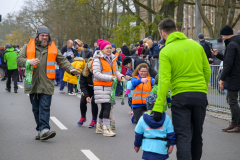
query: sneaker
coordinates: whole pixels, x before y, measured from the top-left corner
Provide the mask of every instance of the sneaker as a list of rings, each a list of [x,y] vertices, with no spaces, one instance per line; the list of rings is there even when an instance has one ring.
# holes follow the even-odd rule
[[[41,140],[45,140],[55,137],[56,133],[55,131],[46,131],[48,132],[44,133],[40,139]]]
[[[131,123],[134,123],[132,124],[136,123],[134,120],[134,114],[133,114],[131,119]]]
[[[61,94],[65,94],[65,92],[63,91],[58,92]]]
[[[111,129],[111,130],[115,130],[115,125],[110,125]]]
[[[14,89],[14,93],[17,93],[17,89]]]
[[[133,111],[129,111],[128,114],[132,115],[133,113]]]
[[[40,131],[37,136],[36,135],[35,140],[40,140]]]
[[[96,129],[96,133],[98,134],[102,134],[104,132],[102,131],[103,125],[99,123],[98,124],[97,122]]]
[[[5,81],[7,79],[5,77],[1,79],[1,81]]]
[[[9,92],[11,92],[11,89],[9,88],[4,89]]]
[[[70,92],[69,95],[72,96],[76,95],[76,93],[72,92]]]
[[[103,130],[102,128],[103,132],[103,136],[112,137],[116,135],[116,133],[112,132],[110,125],[105,126],[107,125],[103,125]]]
[[[82,126],[84,122],[88,121],[87,120],[87,119],[83,117],[82,116],[77,124],[80,126]]]
[[[96,120],[92,120],[89,126],[87,127],[90,128],[96,128]]]

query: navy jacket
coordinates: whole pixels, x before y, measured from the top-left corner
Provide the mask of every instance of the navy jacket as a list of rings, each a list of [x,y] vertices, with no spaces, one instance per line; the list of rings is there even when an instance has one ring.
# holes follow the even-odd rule
[[[152,48],[150,48],[151,54],[149,55],[149,59],[150,58],[155,55],[159,54],[160,50],[158,44],[155,42],[154,41]]]

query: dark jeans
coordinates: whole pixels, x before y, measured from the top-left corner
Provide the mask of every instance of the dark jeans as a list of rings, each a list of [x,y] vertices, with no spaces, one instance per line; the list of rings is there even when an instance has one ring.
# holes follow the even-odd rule
[[[101,110],[99,116],[100,119],[106,118],[104,119],[109,119],[111,107],[111,103],[102,103],[101,106]]]
[[[30,94],[29,97],[30,97],[30,101],[32,105],[32,109],[37,126],[36,129],[38,131],[40,131],[44,129],[50,129],[49,123],[50,115],[50,108],[52,97],[52,95],[40,94]]]
[[[232,116],[232,123],[236,123],[236,124],[240,125],[240,109],[238,103],[238,91],[232,91],[228,90],[227,95],[228,103],[229,103]]]
[[[13,75],[14,87],[14,89],[18,89],[17,83],[18,81],[18,69],[13,69],[15,70],[8,70],[7,73],[7,88],[11,88],[11,75]]]
[[[95,102],[95,100],[94,96],[91,95],[90,98],[92,97],[91,101],[91,105],[92,109],[91,107],[92,115],[95,119],[96,118],[98,113],[98,106]],[[87,109],[87,103],[86,98],[82,96],[80,102],[80,111],[82,115],[86,115]]]
[[[146,106],[141,106],[143,107],[132,107],[133,109],[134,116],[134,120],[137,124],[138,121],[145,111],[147,111],[147,110]]]
[[[176,145],[177,149],[177,159],[180,160],[200,160],[202,155],[202,148],[203,144],[202,139],[203,125],[206,113],[206,108],[208,103],[207,100],[207,96],[205,93],[197,92],[188,92],[184,93],[181,93],[172,97],[172,117],[174,129],[177,139]]]
[[[64,73],[65,71],[60,68],[59,68],[60,82],[60,91],[64,91],[63,90],[65,86],[66,82],[63,81]]]
[[[72,93],[73,91],[73,84],[69,83],[68,84],[68,92]]]

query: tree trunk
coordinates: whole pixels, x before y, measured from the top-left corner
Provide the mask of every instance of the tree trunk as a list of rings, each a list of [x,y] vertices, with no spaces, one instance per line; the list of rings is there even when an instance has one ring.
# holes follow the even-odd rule
[[[232,26],[235,13],[236,1],[237,0],[231,0],[231,6],[230,13],[228,21],[228,25]]]
[[[114,25],[116,28],[117,24],[117,20],[118,22],[117,17],[117,0],[114,0],[113,8],[114,18]]]
[[[177,17],[177,25],[178,31],[181,31],[182,29],[183,18],[183,14],[184,4],[185,0],[179,0],[178,2]]]
[[[222,11],[221,6],[222,4],[222,0],[218,0],[217,7],[215,14],[215,22],[214,37],[215,39],[220,37],[221,22]]]
[[[222,23],[221,28],[223,28],[227,23],[228,12],[229,4],[230,0],[225,0],[223,11],[222,18]]]
[[[195,40],[198,40],[198,34],[201,33],[202,23],[202,19],[198,8],[198,4],[196,2],[195,11]]]
[[[136,15],[139,17],[140,15],[140,8],[138,4],[134,3],[135,8],[136,12]],[[139,26],[140,24],[140,19],[138,18],[136,21],[136,25]]]
[[[150,23],[152,23],[152,15],[148,10],[148,25],[149,23],[148,28],[146,34],[146,36],[149,36],[151,33],[151,27]],[[150,8],[152,8],[151,4],[151,0],[147,0],[147,6]]]
[[[212,26],[208,19],[203,12],[202,3],[201,5],[201,0],[196,0],[199,11],[204,23],[206,24],[209,34],[210,37],[213,38],[214,38]]]

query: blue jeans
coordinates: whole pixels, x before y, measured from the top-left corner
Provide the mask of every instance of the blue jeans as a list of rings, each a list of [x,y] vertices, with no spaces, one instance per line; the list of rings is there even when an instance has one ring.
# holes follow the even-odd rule
[[[29,97],[30,97],[30,101],[32,105],[32,109],[37,126],[36,129],[38,131],[40,131],[44,129],[50,129],[49,123],[50,115],[50,108],[52,97],[52,95],[40,94],[30,94]]]
[[[68,84],[68,92],[73,92],[73,84],[69,83]]]
[[[60,91],[64,91],[63,90],[65,86],[66,82],[63,81],[64,73],[65,71],[60,68],[59,67],[60,81]]]

